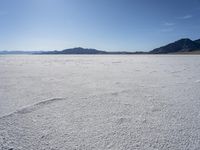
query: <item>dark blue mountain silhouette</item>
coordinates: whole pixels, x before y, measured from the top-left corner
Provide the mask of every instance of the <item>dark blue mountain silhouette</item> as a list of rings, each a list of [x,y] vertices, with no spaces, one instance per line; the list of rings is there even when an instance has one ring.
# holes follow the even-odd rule
[[[177,41],[176,41],[173,43],[171,43],[167,45],[163,46],[159,48],[153,49],[155,50],[150,51],[151,54],[165,54],[170,53],[185,52],[190,52],[200,50],[200,40],[193,41],[187,38],[185,39],[181,39]]]

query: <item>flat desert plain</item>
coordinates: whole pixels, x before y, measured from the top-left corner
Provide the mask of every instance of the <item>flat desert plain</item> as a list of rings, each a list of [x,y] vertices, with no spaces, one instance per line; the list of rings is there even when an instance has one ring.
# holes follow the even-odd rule
[[[170,149],[177,150],[200,150],[200,55],[88,55],[0,55],[0,150],[7,150],[91,150],[95,149],[100,150],[132,150],[136,149],[141,150],[166,150]]]

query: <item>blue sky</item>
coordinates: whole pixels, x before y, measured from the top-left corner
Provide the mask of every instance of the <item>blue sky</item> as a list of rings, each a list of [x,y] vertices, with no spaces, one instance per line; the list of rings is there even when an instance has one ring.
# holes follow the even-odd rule
[[[200,0],[118,0],[0,0],[0,50],[61,50],[67,48],[82,46],[80,47],[94,48],[102,50],[115,51],[119,51],[123,50],[130,51],[147,51],[181,38],[186,38],[196,39],[200,38]]]

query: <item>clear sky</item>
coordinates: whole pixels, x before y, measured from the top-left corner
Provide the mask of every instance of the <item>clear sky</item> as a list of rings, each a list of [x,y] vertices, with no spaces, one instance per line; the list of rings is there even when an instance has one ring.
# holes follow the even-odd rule
[[[181,38],[186,38],[196,39],[200,38],[200,0],[0,0],[0,50],[61,50],[66,48],[77,47],[96,48],[96,49],[112,51],[118,50],[135,51],[147,51]]]

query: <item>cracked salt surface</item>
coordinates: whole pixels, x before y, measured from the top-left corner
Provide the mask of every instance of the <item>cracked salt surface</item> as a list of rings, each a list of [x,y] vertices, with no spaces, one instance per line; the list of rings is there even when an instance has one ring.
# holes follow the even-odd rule
[[[22,55],[20,56],[10,55],[8,56],[0,56],[0,149],[5,150],[13,149],[20,150],[32,149],[37,150],[49,149],[53,150],[58,149],[114,149],[153,149],[200,149],[200,87],[199,83],[200,77],[200,69],[196,66],[200,66],[200,56],[164,55],[133,55],[123,56],[119,55],[111,56],[98,55],[90,56],[56,56],[48,55],[40,56]]]

